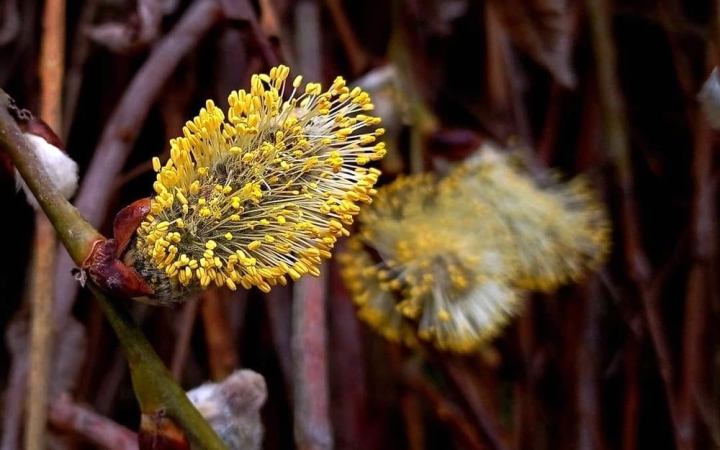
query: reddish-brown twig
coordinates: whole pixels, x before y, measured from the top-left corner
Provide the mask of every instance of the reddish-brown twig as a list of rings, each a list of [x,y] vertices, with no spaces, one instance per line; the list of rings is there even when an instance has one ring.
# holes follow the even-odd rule
[[[328,356],[326,306],[327,302],[326,265],[322,269],[323,276],[316,278],[307,277],[296,282],[293,290],[292,325],[292,346],[294,369],[293,381],[295,442],[300,450],[320,450],[333,448],[333,435],[330,417],[330,397],[328,377]],[[296,20],[299,25],[296,30],[297,51],[302,72],[308,77],[318,79],[321,74],[321,64],[319,58],[321,53],[320,38],[320,13],[318,4],[300,1],[296,6]]]
[[[51,357],[53,329],[52,321],[52,285],[54,254],[56,247],[56,241],[52,224],[42,213],[36,213],[34,252],[32,270],[32,325],[26,406],[28,415],[25,428],[25,442],[26,448],[44,448],[46,437],[47,407],[49,388],[49,379],[52,359]]]
[[[342,3],[338,0],[324,0],[325,5],[329,12],[334,23],[337,32],[343,45],[350,64],[351,71],[354,76],[359,76],[367,67],[369,63],[369,57],[355,35],[353,28],[344,11]]]
[[[119,347],[113,354],[102,379],[97,389],[93,404],[97,412],[101,414],[108,414],[111,412],[118,394],[120,390],[128,376],[127,363],[124,355]]]
[[[28,386],[26,405],[28,413],[25,430],[25,448],[34,449],[44,448],[46,443],[47,405],[48,401],[53,328],[52,310],[53,306],[53,273],[57,243],[53,226],[43,212],[37,212],[35,218],[35,227],[34,252],[31,277],[31,301],[32,313]],[[62,91],[64,71],[65,39],[65,0],[48,0],[44,6],[40,66],[40,80],[41,92],[40,117],[54,130],[60,131],[62,126]]]
[[[482,444],[473,427],[465,418],[457,406],[452,403],[446,398],[434,387],[412,369],[406,368],[402,373],[402,379],[403,383],[424,397],[432,407],[439,418],[451,427],[457,437],[470,449],[481,449],[486,448]]]
[[[330,395],[328,387],[327,331],[326,322],[326,298],[325,275],[318,278],[310,277],[304,278],[295,283],[293,295],[292,334],[292,349],[294,368],[293,377],[295,442],[300,450],[324,450],[333,448],[333,438],[329,410]]]
[[[640,356],[640,344],[635,336],[631,334],[626,338],[625,348],[623,353],[624,369],[624,379],[625,383],[623,401],[623,415],[622,450],[636,450],[638,441],[639,410],[641,389],[639,383],[639,373],[638,360]]]
[[[130,430],[102,416],[91,410],[73,403],[67,395],[61,395],[50,404],[49,415],[50,423],[58,430],[71,433],[81,437],[90,443],[111,450],[138,450],[137,435]]]
[[[257,50],[267,67],[278,65],[279,61],[271,45],[260,26],[252,4],[247,0],[219,0],[222,6],[224,14],[230,22],[245,23],[250,27],[250,37]]]
[[[293,370],[290,330],[291,330],[291,313],[292,301],[290,287],[279,286],[275,286],[272,291],[264,296],[263,301],[268,319],[272,341],[282,375],[289,401],[292,405],[293,380],[292,376]]]
[[[277,12],[276,11],[276,7],[271,0],[259,0],[259,6],[261,11],[260,18],[260,27],[268,38],[279,38],[281,33],[281,27]]]
[[[0,450],[16,450],[20,445],[20,439],[24,408],[22,406],[24,402],[26,390],[26,384],[28,363],[27,356],[23,354],[23,358],[20,358],[20,353],[13,352],[14,356],[9,373],[7,385],[5,391],[5,395],[3,407],[2,429],[3,431],[0,446]],[[8,346],[12,346],[11,339],[18,336],[10,336],[12,330],[8,327],[6,334],[6,341],[8,341]]]
[[[21,20],[18,5],[18,0],[8,0],[3,3],[2,23],[0,23],[0,47],[10,42],[16,38],[20,30]]]
[[[475,420],[488,444],[494,449],[499,450],[507,450],[508,448],[503,435],[502,429],[495,416],[491,415],[488,410],[485,400],[482,395],[474,385],[477,381],[467,369],[461,359],[450,355],[444,355],[436,353],[436,360],[442,364],[442,368],[453,386],[457,391],[458,398],[469,412]]]
[[[360,444],[366,436],[368,415],[368,382],[363,351],[366,344],[362,334],[352,301],[343,286],[335,259],[330,259],[328,273],[329,281],[328,318],[329,337],[328,341],[330,365],[329,369],[331,392],[342,393],[334,398],[331,407],[335,428],[336,444],[337,448],[363,448]],[[339,247],[334,250],[340,253],[343,249]]]
[[[539,428],[533,425],[537,423],[537,401],[535,389],[536,383],[535,372],[530,370],[536,355],[535,332],[535,310],[531,303],[518,319],[517,336],[521,359],[525,369],[521,375],[521,379],[516,382],[514,393],[514,404],[516,405],[514,419],[514,436],[515,446],[520,449],[531,448]]]
[[[581,449],[593,449],[600,450],[606,448],[602,424],[601,403],[598,375],[600,369],[598,365],[601,342],[600,319],[602,304],[602,298],[599,292],[600,279],[594,277],[587,282],[582,294],[582,298],[575,299],[581,311],[580,323],[581,328],[578,345],[573,344],[576,354],[575,370],[577,382],[577,396],[576,405],[579,419],[576,448]]]
[[[548,106],[541,134],[538,140],[536,153],[538,158],[544,165],[549,166],[552,164],[555,154],[557,141],[559,136],[561,114],[562,106],[561,108],[562,91],[560,85],[556,83],[552,83],[550,90],[549,106]]]
[[[406,385],[406,389],[401,389],[398,394],[399,398],[399,408],[403,418],[408,450],[421,450],[425,448],[425,441],[426,437],[424,428],[422,412],[422,405],[414,390],[410,389]],[[388,359],[394,373],[401,379],[404,377],[404,372],[411,369],[405,369],[403,350],[398,344],[390,343],[388,346]]]
[[[64,119],[62,134],[61,138],[66,139],[69,137],[80,93],[85,71],[85,62],[90,54],[91,44],[86,32],[87,27],[89,27],[92,22],[99,3],[95,1],[84,2],[79,16],[78,24],[72,44],[72,51],[70,57],[70,63],[66,73],[65,82],[65,104],[63,112]]]
[[[192,87],[195,83],[193,72],[188,70],[180,76],[170,79],[162,93],[158,102],[163,121],[165,143],[169,141],[180,134],[185,122],[185,112],[190,102],[192,93]],[[152,171],[152,160],[147,160],[138,164],[117,177],[113,191],[119,189],[127,183],[144,174]],[[166,145],[157,155],[162,162],[170,157],[170,146]],[[224,93],[230,92],[227,89]],[[181,80],[174,79],[181,78]]]
[[[210,374],[211,379],[215,381],[222,381],[236,369],[239,365],[238,351],[230,327],[227,305],[221,293],[216,290],[206,292],[201,301],[201,313],[204,326]],[[245,301],[242,299],[234,298],[233,301]]]
[[[687,285],[683,333],[681,386],[678,395],[678,431],[684,448],[695,448],[697,444],[698,411],[695,399],[698,394],[702,399],[703,379],[707,367],[705,346],[710,302],[709,284],[711,279],[709,262],[713,259],[716,228],[716,205],[715,194],[710,182],[713,159],[713,133],[709,123],[704,117],[697,117],[695,121],[695,138],[692,168],[694,187],[691,222],[692,226],[691,266]],[[698,108],[697,115],[702,114]]]
[[[180,381],[182,376],[182,372],[186,362],[191,338],[196,320],[200,299],[192,299],[185,302],[182,308],[177,325],[178,329],[178,333],[176,337],[172,360],[170,366],[170,371],[174,378]]]
[[[494,113],[507,120],[512,120],[512,126],[507,128],[508,124],[498,123],[503,138],[507,138],[513,135],[522,137],[524,141],[529,144],[533,143],[527,112],[521,96],[523,88],[519,82],[517,63],[511,48],[509,36],[499,17],[496,5],[489,1],[486,5],[487,17],[488,65],[491,69],[489,73],[487,90]]]

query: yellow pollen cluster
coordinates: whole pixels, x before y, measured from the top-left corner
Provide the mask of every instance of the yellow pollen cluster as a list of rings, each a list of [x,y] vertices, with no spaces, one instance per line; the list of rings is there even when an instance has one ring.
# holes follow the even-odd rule
[[[360,232],[351,238],[347,252],[340,256],[343,278],[357,306],[359,317],[387,339],[413,345],[420,339],[430,342],[439,349],[460,352],[473,351],[499,333],[520,307],[524,289],[547,291],[577,279],[602,264],[608,253],[610,227],[606,212],[584,181],[574,180],[567,184],[551,183],[541,189],[526,173],[486,147],[477,159],[466,162],[441,181],[428,174],[399,179],[380,189],[372,206],[362,210]]]
[[[157,173],[150,213],[138,229],[136,241],[138,265],[151,265],[184,289],[205,288],[211,285],[248,288],[255,286],[266,292],[275,284],[284,284],[305,274],[318,275],[321,260],[329,258],[337,237],[348,234],[346,229],[360,209],[358,204],[370,202],[380,171],[363,166],[384,156],[385,145],[377,140],[384,130],[374,127],[381,121],[368,113],[373,107],[368,94],[358,88],[350,89],[339,76],[325,92],[318,83],[307,83],[303,89],[301,76],[295,78],[285,100],[289,68],[279,65],[266,74],[252,76],[250,91],[240,90],[229,94],[227,115],[210,101],[183,129],[183,136],[171,141],[170,159],[163,165],[156,157],[152,165]]]

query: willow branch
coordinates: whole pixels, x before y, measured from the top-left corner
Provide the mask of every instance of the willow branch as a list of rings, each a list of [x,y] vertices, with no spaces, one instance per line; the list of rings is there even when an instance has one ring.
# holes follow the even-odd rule
[[[179,62],[222,17],[220,7],[215,0],[199,0],[193,4],[173,30],[159,42],[145,63],[135,76],[109,121],[103,132],[76,203],[93,225],[99,225],[105,215],[105,206],[114,180],[121,170],[134,142],[141,131],[141,126],[153,103],[158,97],[163,87]]]
[[[5,389],[5,395],[3,400],[2,429],[2,434],[0,442],[0,450],[16,450],[20,444],[21,424],[23,417],[23,409],[17,406],[23,404],[23,400],[26,390],[26,376],[28,364],[27,357],[19,358],[14,355],[10,369],[7,375],[8,380]]]
[[[177,325],[178,331],[175,337],[175,342],[172,359],[170,365],[170,371],[173,377],[178,380],[182,380],[183,370],[185,368],[188,354],[190,350],[190,343],[198,313],[199,300],[195,299],[190,299],[184,303],[177,321]]]
[[[369,63],[369,58],[362,45],[355,34],[353,27],[344,10],[342,3],[338,0],[324,0],[324,3],[329,12],[339,37],[344,47],[351,69],[352,74],[356,76],[360,75],[367,67]]]
[[[261,27],[256,14],[252,3],[248,0],[219,0],[222,6],[224,15],[230,22],[246,24],[249,28],[249,36],[256,50],[260,55],[265,65],[269,67],[275,66],[280,62],[270,42]]]
[[[222,13],[219,3],[215,0],[198,0],[190,6],[176,26],[156,45],[147,60],[134,77],[108,122],[98,143],[92,160],[75,202],[78,208],[92,225],[99,226],[105,217],[108,200],[113,192],[115,180],[121,171],[151,107],[160,94],[161,90],[179,63],[222,18]],[[56,272],[56,305],[55,310],[56,326],[62,328],[62,322],[69,313],[77,293],[78,285],[66,276],[71,268],[71,263],[62,251],[59,256]]]
[[[288,392],[288,402],[292,405],[294,401],[293,396],[293,370],[291,338],[291,310],[293,304],[289,287],[283,286],[276,286],[269,293],[264,296],[264,304],[269,323],[271,339],[275,353],[277,357],[286,391]]]
[[[294,390],[294,418],[295,440],[299,450],[323,450],[333,448],[333,434],[329,408],[330,398],[328,379],[327,329],[325,312],[326,300],[325,278],[322,274],[320,278],[307,277],[295,283],[292,308],[292,349],[294,368],[293,384]]]
[[[227,309],[218,291],[212,290],[206,292],[200,306],[201,315],[204,326],[210,378],[214,381],[221,381],[230,375],[239,365],[238,350],[231,329]]]
[[[697,117],[695,121],[695,138],[692,167],[694,186],[691,221],[692,227],[692,253],[685,299],[685,313],[683,331],[681,380],[678,398],[678,422],[679,430],[685,445],[689,448],[695,447],[699,439],[697,431],[699,421],[696,395],[703,399],[704,389],[703,378],[707,372],[706,346],[710,311],[711,295],[710,286],[712,277],[711,262],[714,257],[714,250],[716,223],[716,200],[710,180],[714,159],[713,143],[714,135],[709,122],[703,117]],[[698,109],[697,116],[703,113]]]
[[[30,345],[30,358],[28,384],[28,394],[26,399],[27,419],[25,430],[25,447],[29,449],[44,448],[46,444],[47,410],[53,329],[52,315],[54,255],[56,240],[52,225],[41,212],[36,212],[35,223],[31,281],[31,305],[32,311]],[[40,64],[39,63],[41,92],[40,117],[54,130],[61,130],[62,87],[64,67],[65,7],[65,0],[47,0],[44,9]]]
[[[92,23],[96,13],[99,1],[85,1],[79,14],[78,23],[75,34],[71,44],[73,50],[70,56],[69,66],[65,78],[65,103],[63,111],[64,120],[61,138],[66,140],[70,134],[83,82],[85,70],[85,64],[91,52],[91,42],[86,30]]]
[[[296,445],[301,450],[320,450],[333,448],[333,435],[329,408],[330,400],[328,372],[327,322],[326,315],[327,295],[325,270],[320,278],[306,278],[294,283],[292,311],[292,351],[294,367],[294,424]],[[311,1],[299,1],[296,6],[296,29],[295,36],[301,71],[309,77],[316,78],[321,74],[321,65],[317,55],[321,55],[320,16],[319,5]]]
[[[53,328],[53,321],[52,317],[54,253],[56,249],[56,241],[52,225],[40,212],[36,213],[33,249],[30,295],[32,314],[31,318],[30,359],[29,365],[27,395],[25,403],[27,412],[27,417],[24,436],[26,448],[44,448],[46,440],[47,408],[49,389],[49,376],[51,368],[51,359]]]
[[[8,44],[18,36],[21,28],[21,23],[20,12],[18,6],[18,0],[8,0],[3,2],[2,21],[0,24],[0,46]]]
[[[406,366],[402,372],[402,382],[409,388],[421,395],[431,406],[436,415],[451,428],[457,437],[470,449],[481,449],[486,448],[481,442],[476,430],[465,418],[461,410],[414,370]]]
[[[95,445],[112,450],[138,450],[137,435],[130,430],[89,409],[83,407],[72,402],[68,396],[64,395],[54,400],[50,405],[49,414],[50,422],[56,429],[77,435]]]
[[[489,412],[485,403],[473,383],[472,376],[462,362],[457,358],[437,352],[433,349],[433,354],[437,361],[441,366],[446,376],[446,379],[452,384],[452,388],[456,390],[459,399],[465,406],[467,410],[474,418],[489,447],[496,450],[510,450],[504,439],[502,428],[495,417]]]
[[[363,338],[361,326],[355,312],[355,306],[348,293],[340,276],[337,260],[330,259],[328,266],[328,339],[330,392],[343,393],[332,398],[331,407],[336,442],[336,448],[350,448],[360,442],[365,442],[369,428],[369,421],[372,415],[369,409],[369,385],[367,377],[367,360],[365,352],[368,340]],[[338,253],[345,251],[345,242],[341,240],[335,250]]]
[[[198,448],[212,450],[222,450],[226,448],[214,431],[189,400],[185,392],[176,382],[148,342],[140,329],[133,320],[127,308],[120,300],[106,296],[96,285],[89,281],[88,286],[95,296],[101,309],[118,337],[129,364],[133,386],[142,412],[147,415],[162,411],[182,428],[190,439]]]
[[[118,300],[107,297],[90,281],[87,285],[95,295],[103,312],[118,336],[129,363],[135,392],[143,413],[154,414],[161,412],[180,425],[198,448],[212,450],[226,449],[215,432],[188,399],[186,394],[171,376],[138,327],[133,321],[126,307]],[[55,228],[70,254],[78,265],[85,259],[94,242],[103,238],[57,190],[34,153],[27,148],[27,144],[13,117],[9,114],[10,98],[0,89],[0,149],[8,154]]]

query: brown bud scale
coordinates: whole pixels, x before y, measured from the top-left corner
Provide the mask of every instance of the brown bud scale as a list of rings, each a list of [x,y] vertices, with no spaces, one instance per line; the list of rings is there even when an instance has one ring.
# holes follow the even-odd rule
[[[127,266],[117,259],[117,242],[113,239],[104,239],[95,242],[89,255],[83,263],[82,267],[96,284],[105,291],[112,294],[127,298],[143,297],[152,296],[154,292],[140,275],[132,268]]]

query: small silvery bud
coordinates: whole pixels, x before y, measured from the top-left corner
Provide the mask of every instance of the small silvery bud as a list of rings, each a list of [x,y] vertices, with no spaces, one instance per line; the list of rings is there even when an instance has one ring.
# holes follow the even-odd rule
[[[61,142],[48,125],[36,118],[30,118],[27,122],[21,123],[21,128],[28,144],[28,148],[37,156],[49,178],[65,198],[69,198],[75,193],[78,183],[78,164],[63,151]],[[22,188],[26,195],[29,204],[37,211],[42,211],[35,197],[19,173],[16,168],[15,173],[16,183],[18,190]]]
[[[267,398],[267,390],[264,378],[259,374],[250,370],[238,370],[232,374],[221,383],[207,383],[187,392],[188,397],[230,450],[258,450],[262,447],[263,427],[260,415],[260,409]]]

